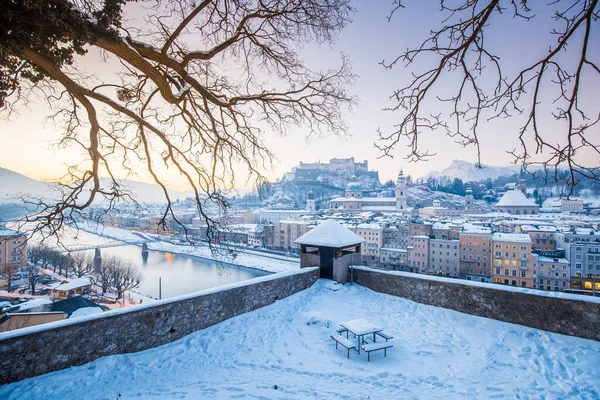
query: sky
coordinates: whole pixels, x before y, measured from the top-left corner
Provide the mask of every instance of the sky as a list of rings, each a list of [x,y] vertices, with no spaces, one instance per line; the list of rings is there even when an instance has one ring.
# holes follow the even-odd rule
[[[358,160],[368,160],[370,169],[378,170],[382,181],[396,178],[401,167],[408,174],[419,178],[431,171],[445,169],[455,158],[475,162],[477,155],[473,147],[464,148],[442,133],[425,132],[420,137],[421,146],[436,155],[426,161],[410,163],[405,159],[407,142],[402,140],[396,147],[392,158],[384,156],[374,145],[377,140],[377,129],[388,133],[400,119],[402,113],[382,110],[393,105],[389,98],[393,91],[408,82],[412,74],[427,64],[418,62],[405,68],[401,64],[388,71],[379,64],[383,59],[390,60],[408,48],[418,46],[431,29],[439,25],[444,17],[437,1],[405,1],[406,8],[398,10],[389,22],[387,17],[394,6],[392,1],[354,1],[355,12],[352,16],[352,22],[341,33],[334,45],[304,46],[302,54],[307,65],[314,69],[335,68],[340,62],[341,53],[348,56],[357,79],[350,91],[359,101],[356,107],[346,113],[344,118],[349,128],[348,135],[307,136],[304,128],[293,129],[285,137],[274,131],[264,141],[278,158],[271,170],[265,171],[270,180],[276,180],[300,162],[325,162],[332,158],[354,157]],[[60,149],[53,145],[60,135],[60,128],[46,118],[50,113],[45,100],[35,99],[25,108],[19,108],[18,113],[0,121],[0,167],[7,168],[37,179],[52,180],[64,175],[66,165],[81,157],[81,148]],[[537,12],[536,18],[528,22],[514,19],[508,15],[500,16],[488,33],[487,42],[500,56],[508,71],[521,65],[529,59],[543,55],[552,41],[549,31],[550,14],[542,7]],[[482,163],[490,165],[509,165],[513,158],[505,152],[518,147],[517,135],[519,118],[490,121],[481,123]],[[99,59],[90,57],[86,61],[86,70],[93,72],[103,68]],[[184,189],[181,178],[171,174],[169,182],[173,188]],[[444,112],[444,105],[437,102],[427,103],[431,113]],[[443,82],[438,93],[443,94],[451,82]],[[551,135],[554,128],[552,120],[548,119],[546,126]],[[133,179],[145,181],[148,177],[141,174]],[[598,164],[597,160],[590,159],[590,163]]]

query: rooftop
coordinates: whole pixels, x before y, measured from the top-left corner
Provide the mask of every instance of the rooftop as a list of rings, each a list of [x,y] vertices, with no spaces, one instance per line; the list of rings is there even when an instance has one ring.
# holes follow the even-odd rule
[[[330,290],[331,282],[320,280],[310,288],[255,311],[232,318],[166,345],[140,352],[106,357],[90,363],[0,387],[0,398],[39,399],[112,399],[233,398],[240,397],[273,399],[394,399],[398,398],[455,399],[490,398],[600,398],[598,370],[600,363],[600,343],[492,320],[420,304],[404,299],[375,292],[360,286],[336,286],[337,291]],[[348,359],[344,349],[336,349],[330,337],[342,321],[364,318],[384,328],[394,338],[385,358],[381,352],[372,353],[370,363],[365,354],[352,353]]]
[[[492,240],[497,241],[515,242],[524,243],[532,243],[531,238],[528,234],[512,233],[501,233],[497,232],[492,234]]]
[[[528,206],[539,207],[532,199],[527,198],[520,190],[514,189],[508,191],[504,194],[500,200],[496,205],[497,206],[507,207],[508,206]]]
[[[350,246],[362,243],[365,241],[364,239],[340,224],[340,223],[334,220],[325,220],[317,226],[297,239],[295,243],[311,246],[315,246],[339,248]]]

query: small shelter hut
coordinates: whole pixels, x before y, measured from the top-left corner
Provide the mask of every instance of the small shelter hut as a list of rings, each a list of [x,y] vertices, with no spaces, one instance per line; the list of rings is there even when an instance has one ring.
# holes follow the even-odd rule
[[[361,258],[360,244],[366,241],[362,238],[334,220],[326,220],[308,232],[298,238],[295,242],[301,246],[301,268],[313,267],[318,266],[320,269],[320,278],[331,279],[342,284],[348,282],[348,271],[351,263],[360,263]]]

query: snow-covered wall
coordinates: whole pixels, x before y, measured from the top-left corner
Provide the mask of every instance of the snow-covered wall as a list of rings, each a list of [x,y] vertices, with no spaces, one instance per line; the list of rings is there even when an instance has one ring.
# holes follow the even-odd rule
[[[586,296],[541,291],[481,283],[426,276],[402,272],[373,270],[365,267],[354,267],[354,282],[378,292],[405,298],[419,303],[446,308],[466,313],[562,334],[600,341],[600,299]]]
[[[136,352],[175,341],[195,331],[214,325],[227,319],[268,305],[309,287],[318,279],[318,268],[307,268],[297,271],[280,273],[156,302],[148,305],[132,307],[89,316],[73,320],[66,320],[0,334],[0,385],[86,363],[108,355]]]

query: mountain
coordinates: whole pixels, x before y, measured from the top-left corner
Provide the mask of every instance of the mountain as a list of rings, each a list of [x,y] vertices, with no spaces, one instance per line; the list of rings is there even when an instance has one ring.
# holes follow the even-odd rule
[[[434,178],[447,177],[452,179],[457,178],[461,179],[464,182],[475,182],[488,179],[494,179],[501,176],[511,175],[519,172],[520,166],[514,166],[501,167],[493,166],[484,166],[481,168],[476,167],[475,164],[460,160],[454,160],[450,166],[441,171],[433,171],[421,179],[426,182],[428,178]]]
[[[20,196],[26,196],[29,198],[39,198],[50,199],[56,196],[53,189],[53,184],[32,179],[26,176],[4,168],[0,168],[0,203],[21,203]],[[161,186],[132,180],[118,180],[119,183],[127,188],[138,202],[149,203],[165,203],[164,196]],[[178,199],[182,200],[193,195],[191,191],[168,190],[173,201]],[[110,183],[110,179],[104,178],[100,180],[103,186],[108,186]]]
[[[51,192],[48,184],[44,182],[38,181],[8,169],[0,168],[0,203],[8,203],[19,199],[20,195],[25,195],[29,197],[47,197]]]

